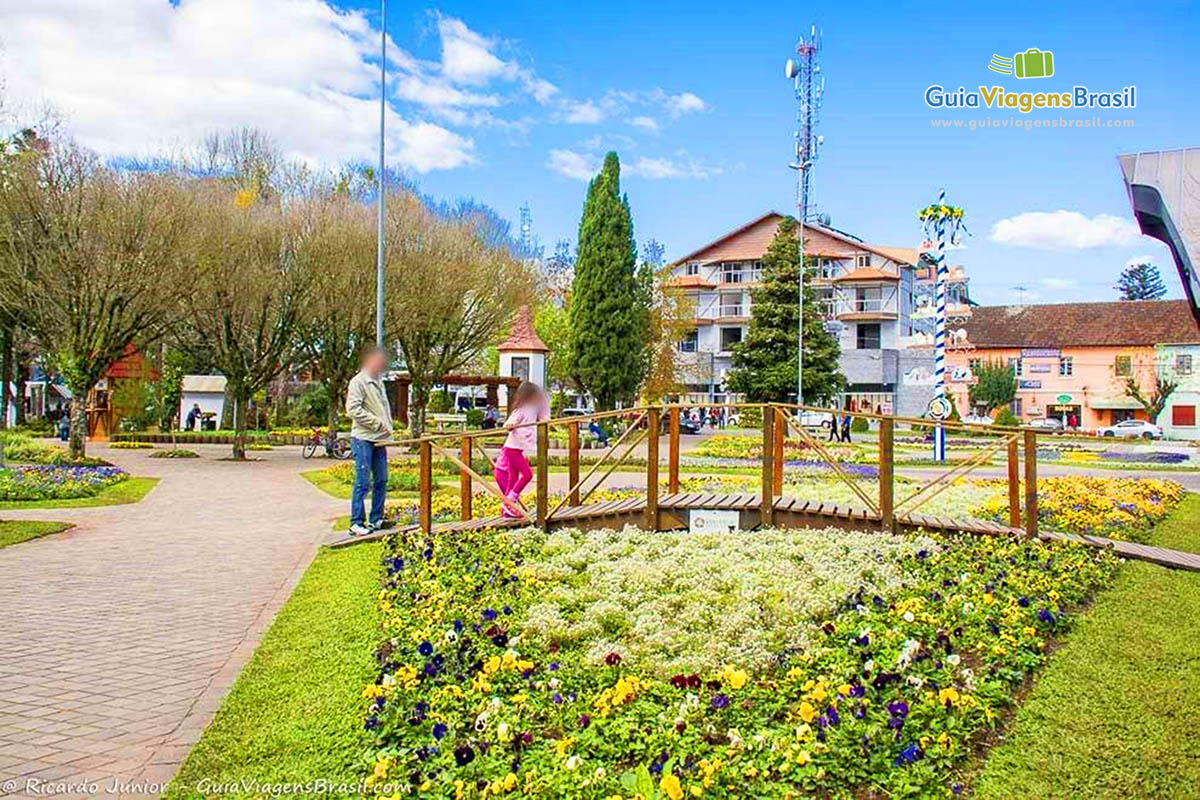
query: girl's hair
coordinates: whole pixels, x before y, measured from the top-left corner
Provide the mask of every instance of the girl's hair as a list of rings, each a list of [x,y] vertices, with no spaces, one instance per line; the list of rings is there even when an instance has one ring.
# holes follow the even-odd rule
[[[538,385],[529,381],[522,381],[517,388],[514,397],[514,408],[518,408],[526,404],[539,398],[541,391]]]

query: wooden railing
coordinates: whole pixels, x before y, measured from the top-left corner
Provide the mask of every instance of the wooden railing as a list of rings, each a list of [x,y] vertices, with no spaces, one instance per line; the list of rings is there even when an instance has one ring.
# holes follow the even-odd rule
[[[979,452],[955,464],[896,501],[894,437],[896,422],[930,428],[933,420],[783,403],[757,404],[707,404],[705,408],[724,411],[761,411],[761,525],[773,524],[776,500],[783,495],[786,441],[793,433],[850,488],[886,530],[896,530],[898,515],[913,513],[956,481],[988,462],[996,452],[1007,452],[1008,524],[1037,536],[1037,431],[1025,428],[986,426],[947,421],[940,423],[947,429],[996,437]],[[532,513],[522,506],[517,514],[528,522],[547,527],[560,509],[583,505],[618,468],[627,461],[641,442],[646,442],[646,489],[645,528],[659,528],[660,445],[662,422],[666,419],[667,461],[667,492],[677,494],[680,486],[680,414],[695,405],[657,405],[542,421],[517,427],[537,427],[535,470],[536,505]],[[503,500],[493,478],[476,472],[471,463],[476,450],[494,470],[495,463],[486,449],[487,440],[507,436],[505,428],[426,436],[420,439],[385,443],[389,446],[417,447],[419,463],[419,498],[418,525],[425,531],[433,530],[433,468],[435,455],[459,468],[460,517],[464,522],[473,519],[474,485]],[[878,452],[878,494],[874,497],[850,475],[830,450],[798,421],[796,412],[803,411],[832,415],[834,423],[846,415],[875,422]],[[581,478],[580,426],[595,421],[607,421],[626,420],[626,428]],[[549,487],[551,429],[566,428],[568,489],[551,509]]]

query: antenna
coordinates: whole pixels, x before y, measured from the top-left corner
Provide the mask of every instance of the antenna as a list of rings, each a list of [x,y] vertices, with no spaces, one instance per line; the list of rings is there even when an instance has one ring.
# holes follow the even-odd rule
[[[1018,305],[1019,308],[1025,308],[1025,294],[1028,289],[1028,287],[1024,285],[1016,285],[1011,287],[1012,290],[1017,291],[1019,296]]]
[[[824,78],[820,74],[818,55],[820,48],[820,36],[814,23],[807,36],[801,36],[795,48],[796,58],[786,60],[785,76],[794,80],[794,92],[797,103],[797,124],[795,132],[795,161],[788,166],[797,171],[797,211],[800,260],[799,269],[798,314],[797,332],[798,342],[797,375],[797,403],[803,404],[803,326],[805,259],[805,226],[810,220],[812,184],[811,169],[818,156],[824,138],[814,134],[824,91]]]

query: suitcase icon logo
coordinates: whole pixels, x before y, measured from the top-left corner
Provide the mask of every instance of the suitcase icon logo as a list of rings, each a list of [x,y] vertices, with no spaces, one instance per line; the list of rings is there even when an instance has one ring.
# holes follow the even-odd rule
[[[1013,75],[1019,79],[1052,77],[1054,73],[1054,60],[1052,51],[1042,51],[1036,48],[1030,48],[1022,53],[1017,53],[1011,58],[1000,56],[994,54],[988,67],[992,71],[1003,74]]]

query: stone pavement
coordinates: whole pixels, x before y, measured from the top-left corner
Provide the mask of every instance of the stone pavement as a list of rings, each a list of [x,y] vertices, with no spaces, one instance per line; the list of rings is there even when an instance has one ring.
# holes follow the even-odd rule
[[[230,452],[227,446],[199,446],[201,460],[149,460],[148,451],[112,450],[96,445],[90,450],[137,475],[161,476],[161,481],[139,504],[83,509],[1,511],[2,518],[50,519],[75,523],[70,531],[0,549],[0,796],[157,796],[197,740],[273,618],[347,504],[314,489],[299,473],[326,463],[301,461],[298,446],[260,453],[261,462],[240,464],[217,460]],[[126,782],[124,790],[111,791],[113,778]]]

